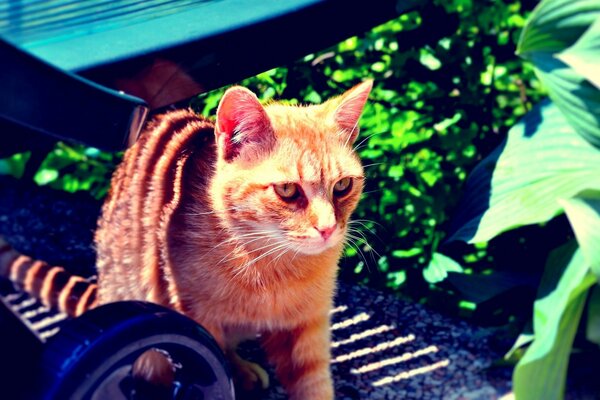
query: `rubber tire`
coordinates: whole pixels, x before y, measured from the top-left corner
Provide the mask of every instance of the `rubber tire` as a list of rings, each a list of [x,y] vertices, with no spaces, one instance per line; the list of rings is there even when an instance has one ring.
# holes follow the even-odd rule
[[[86,312],[80,317],[66,322],[59,333],[49,340],[43,351],[40,379],[37,385],[35,398],[50,400],[76,399],[93,400],[100,398],[97,393],[104,390],[123,374],[144,351],[155,348],[167,351],[175,363],[180,365],[176,373],[177,387],[170,398],[179,400],[184,399],[229,400],[235,397],[231,375],[222,351],[208,332],[192,320],[176,312],[151,303],[126,301],[108,304]],[[124,393],[122,398],[127,399],[128,395]]]

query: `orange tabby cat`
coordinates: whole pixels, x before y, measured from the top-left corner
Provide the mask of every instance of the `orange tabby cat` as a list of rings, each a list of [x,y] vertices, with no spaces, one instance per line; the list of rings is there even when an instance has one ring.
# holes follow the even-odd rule
[[[128,152],[113,178],[110,195],[104,205],[96,236],[99,304],[128,299],[146,300],[173,308],[197,321],[211,332],[235,366],[238,378],[245,387],[268,385],[268,376],[259,366],[242,359],[236,354],[237,343],[260,333],[263,346],[291,400],[333,399],[333,387],[329,369],[330,353],[329,312],[332,306],[338,261],[344,244],[348,221],[359,200],[363,186],[363,169],[352,147],[358,133],[358,121],[373,83],[368,81],[323,104],[301,107],[273,103],[263,107],[253,93],[241,87],[229,88],[221,100],[214,125],[188,111],[175,111],[157,118]],[[95,286],[90,284],[85,303],[72,306],[79,313],[93,304]],[[37,276],[40,289],[47,279]]]

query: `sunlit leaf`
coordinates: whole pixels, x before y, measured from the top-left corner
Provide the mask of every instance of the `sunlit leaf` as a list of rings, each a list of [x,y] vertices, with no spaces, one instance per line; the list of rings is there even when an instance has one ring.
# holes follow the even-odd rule
[[[406,282],[407,277],[406,275],[406,271],[401,271],[391,272],[387,274],[387,277],[388,281],[387,286],[396,289]]]
[[[463,272],[463,269],[461,265],[451,258],[440,253],[434,253],[431,260],[429,264],[423,271],[423,276],[427,282],[432,283],[437,283],[443,281],[447,277],[449,272]]]
[[[575,233],[578,242],[584,256],[585,260],[591,267],[596,276],[600,281],[600,191],[595,192],[586,192],[576,197],[570,199],[562,200],[561,203]]]
[[[562,61],[550,55],[542,54],[534,56],[534,62],[538,68],[537,72],[547,88],[550,96],[557,106],[563,113],[569,123],[573,126],[575,131],[595,146],[600,147],[600,90]]]
[[[547,88],[551,97],[577,132],[594,145],[600,147],[600,90],[590,82],[598,82],[598,65],[600,33],[597,22],[600,17],[600,3],[596,0],[544,0],[535,9],[519,40],[518,53],[523,57],[532,61],[537,68],[537,72]],[[594,76],[590,81],[589,75]]]
[[[51,169],[40,169],[42,170],[38,171],[34,178],[37,184],[41,185],[45,185],[56,180],[58,178],[59,174],[57,170]]]
[[[576,250],[568,261],[563,273],[555,288],[542,298],[538,299],[534,305],[534,328],[535,338],[523,357],[515,368],[513,376],[513,387],[516,398],[525,400],[534,399],[545,400],[562,398],[565,390],[566,372],[568,361],[573,339],[578,326],[588,290],[596,281],[584,259],[580,251]]]
[[[392,256],[398,258],[406,258],[413,257],[415,256],[423,253],[423,249],[419,247],[415,247],[408,250],[393,250],[392,252]]]
[[[529,60],[534,53],[557,53],[572,45],[597,18],[600,14],[600,3],[596,0],[543,0],[535,8],[520,36],[516,52],[521,56]]]
[[[509,131],[507,140],[478,165],[469,176],[461,206],[455,218],[450,240],[463,240],[471,242],[486,241],[505,231],[515,227],[547,221],[563,210],[558,200],[570,198],[585,190],[600,190],[600,151],[574,132],[561,113],[552,103],[545,101],[532,110],[526,117]]]
[[[598,18],[579,39],[576,43],[556,56],[571,67],[578,73],[596,86],[596,88],[600,88],[600,18]]]

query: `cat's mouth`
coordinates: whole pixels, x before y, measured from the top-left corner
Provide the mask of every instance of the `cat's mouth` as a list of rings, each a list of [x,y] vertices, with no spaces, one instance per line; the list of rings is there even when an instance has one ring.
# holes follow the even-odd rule
[[[319,234],[313,235],[290,235],[289,238],[299,254],[316,255],[325,251],[336,245],[341,239],[341,234],[340,229],[337,229],[326,238]]]

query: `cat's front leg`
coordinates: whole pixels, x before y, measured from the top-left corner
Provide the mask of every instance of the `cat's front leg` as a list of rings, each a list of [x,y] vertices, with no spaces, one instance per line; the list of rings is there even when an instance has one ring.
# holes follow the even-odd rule
[[[288,393],[291,400],[333,400],[333,385],[330,370],[330,342],[329,317],[326,315],[321,318],[304,323],[290,330],[274,331],[264,335],[263,345],[271,363],[275,366],[276,374]]]

